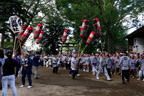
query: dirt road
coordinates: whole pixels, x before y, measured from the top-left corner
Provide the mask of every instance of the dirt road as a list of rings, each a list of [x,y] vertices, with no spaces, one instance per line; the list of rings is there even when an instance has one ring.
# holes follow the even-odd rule
[[[33,83],[33,88],[29,89],[25,88],[27,87],[22,88],[18,87],[21,85],[21,80],[20,76],[16,81],[16,83],[18,94],[18,96],[144,96],[144,82],[131,79],[130,83],[122,84],[120,76],[112,76],[112,81],[106,81],[104,74],[101,74],[100,79],[101,80],[96,80],[95,76],[94,75],[93,77],[91,72],[88,73],[80,71],[81,76],[76,78],[76,80],[72,80],[72,76],[71,78],[68,74],[69,71],[68,70],[60,69],[58,73],[59,74],[52,74],[52,68],[39,67],[39,74],[40,78],[36,80],[34,79],[32,79]],[[9,87],[8,92],[8,96],[12,96],[12,93]],[[0,89],[0,96],[1,96],[2,91]],[[26,83],[26,87],[28,84],[29,83]]]

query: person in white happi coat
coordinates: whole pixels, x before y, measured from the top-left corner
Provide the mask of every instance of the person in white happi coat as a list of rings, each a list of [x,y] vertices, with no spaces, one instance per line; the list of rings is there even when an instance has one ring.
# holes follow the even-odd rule
[[[106,65],[105,61],[105,57],[104,54],[101,53],[100,57],[99,58],[100,62],[99,60],[100,66],[99,64],[99,69],[96,75],[96,79],[99,79],[99,75],[104,69],[104,73],[107,79],[107,80],[111,80],[109,76],[107,71],[106,67],[105,63]]]
[[[91,55],[87,54],[87,68],[86,72],[89,72],[89,67],[91,63],[90,56]]]
[[[75,79],[75,77],[77,73],[78,66],[77,65],[77,55],[75,54],[73,54],[73,56],[71,60],[71,65],[72,75],[72,79]]]
[[[58,64],[57,57],[56,55],[53,57],[52,58],[53,62],[52,60],[53,64],[53,73],[56,73],[56,75],[58,70],[58,66],[57,62]]]
[[[67,59],[67,57],[65,53],[62,57],[63,67],[64,65],[63,69],[66,69]]]
[[[60,70],[61,66],[61,56],[58,56],[58,67]]]
[[[113,61],[112,60],[109,56],[110,55],[106,55],[105,64],[106,62],[107,71],[111,79],[112,76],[111,75],[111,70]]]
[[[95,54],[97,59],[97,64],[96,69],[98,70],[100,64],[99,60],[100,62],[100,55],[97,53]]]
[[[86,71],[86,67],[87,63],[86,64],[87,61],[86,54],[84,54],[82,60],[83,67],[83,71]]]
[[[89,72],[89,70],[90,58],[89,59],[88,55],[85,54],[83,60],[82,59],[83,65],[83,71]]]
[[[136,73],[135,75],[136,71],[136,64],[137,62],[134,55],[133,55],[131,59],[131,72],[132,78],[135,78],[136,77]]]
[[[97,58],[97,57],[93,55],[91,59],[92,70],[93,74],[91,75],[95,75],[97,72],[97,68],[96,68],[98,63]]]
[[[113,62],[112,65],[112,74],[116,75],[115,70],[116,66],[116,62],[117,58],[116,54],[113,54],[113,56],[111,58]]]
[[[79,69],[82,69],[83,67],[83,60],[84,56],[83,58],[84,54],[82,54],[80,58],[79,56],[80,60],[79,58]]]
[[[67,59],[68,59],[67,62],[67,69],[72,69],[70,68],[71,64],[71,58],[73,57],[69,56]]]
[[[115,63],[116,67],[115,68],[115,72],[117,76],[120,72],[119,73],[120,70],[118,69],[120,69],[118,65],[119,65],[120,59],[120,57],[117,53],[117,57]]]
[[[138,80],[142,80],[139,78],[142,78],[143,80],[141,81],[144,81],[144,59],[144,55],[142,55],[140,61],[139,60],[140,64],[140,69],[138,75],[139,76]]]
[[[130,64],[131,66],[131,61],[129,57],[125,55],[128,53],[124,52],[126,53],[123,53],[123,55],[120,60],[119,66],[121,66],[122,74],[122,83],[125,84],[125,79],[123,78],[126,78],[128,83],[129,81],[129,73],[131,69]]]

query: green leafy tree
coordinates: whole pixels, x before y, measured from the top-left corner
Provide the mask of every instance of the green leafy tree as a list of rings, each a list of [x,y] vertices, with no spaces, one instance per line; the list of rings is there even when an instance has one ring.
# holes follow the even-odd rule
[[[56,0],[57,9],[58,9],[63,17],[71,22],[72,23],[70,23],[73,28],[75,28],[74,35],[74,39],[78,41],[80,41],[80,35],[79,37],[80,31],[80,27],[83,19],[88,19],[90,20],[90,24],[88,34],[89,36],[90,32],[94,30],[92,26],[93,26],[92,23],[93,18],[99,18],[102,30],[103,35],[101,36],[103,44],[104,50],[106,50],[109,52],[114,52],[117,45],[125,46],[126,45],[126,41],[124,39],[125,34],[126,36],[126,31],[128,28],[128,26],[123,26],[123,22],[127,22],[126,16],[127,16],[134,21],[136,21],[137,18],[139,14],[140,13],[144,11],[144,1],[142,0]],[[99,38],[95,38],[94,42],[88,48],[87,52],[90,53],[91,51],[90,49],[100,48],[101,46],[101,44],[99,42]],[[82,47],[84,47],[86,39],[88,38],[85,38]],[[135,23],[137,23],[136,22],[132,22]]]
[[[54,21],[50,21],[46,23],[48,25],[44,27],[46,28],[45,33],[42,40],[40,44],[42,49],[47,53],[52,54],[57,54],[59,50],[58,51],[59,47],[60,42],[61,44],[61,40],[64,30],[64,26],[60,23],[59,23],[57,19],[52,20]]]
[[[63,18],[59,13],[59,12],[56,8],[56,6],[54,0],[43,0],[43,2],[40,2],[39,9],[41,14],[39,16],[38,14],[36,18],[34,18],[33,23],[36,24],[40,22],[42,22],[44,26],[44,32],[45,32],[42,40],[40,44],[40,46],[48,55],[48,53],[51,54],[53,53],[54,54],[58,53],[59,50],[57,50],[61,48],[59,48],[61,41],[64,30],[65,27],[66,29],[67,24]]]

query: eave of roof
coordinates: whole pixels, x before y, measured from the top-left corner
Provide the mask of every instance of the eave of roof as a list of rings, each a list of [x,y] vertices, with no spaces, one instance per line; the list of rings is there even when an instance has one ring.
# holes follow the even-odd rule
[[[142,27],[133,32],[125,37],[126,38],[130,38],[139,37],[143,37],[144,35],[144,26],[142,26]]]

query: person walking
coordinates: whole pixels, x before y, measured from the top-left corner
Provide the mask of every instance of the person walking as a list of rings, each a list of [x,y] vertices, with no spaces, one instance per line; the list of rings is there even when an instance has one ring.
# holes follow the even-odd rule
[[[96,75],[96,79],[99,79],[99,76],[102,71],[104,71],[104,73],[108,81],[110,81],[111,80],[109,75],[108,74],[106,67],[105,61],[105,57],[103,53],[100,54],[99,63],[99,69]]]
[[[95,75],[97,72],[97,68],[96,67],[98,63],[97,58],[97,57],[93,55],[91,61],[92,68],[92,72],[93,74],[91,75]]]
[[[136,76],[135,74],[136,70],[136,64],[137,62],[134,55],[133,55],[131,59],[131,73],[133,80]]]
[[[75,79],[75,77],[77,73],[77,58],[76,60],[77,56],[78,55],[74,54],[71,60],[71,65],[72,75],[72,79]]]
[[[67,61],[67,57],[65,53],[62,57],[63,67],[64,65],[63,69],[66,69]]]
[[[35,62],[33,62],[35,69],[35,75],[34,79],[38,79],[38,65],[39,67],[40,55],[39,57],[38,52],[36,52],[34,57],[33,60]]]
[[[116,66],[115,71],[116,75],[119,75],[120,74],[119,69],[120,69],[118,65],[119,65],[120,60],[120,56],[118,55],[117,54],[117,58],[115,62]]]
[[[82,55],[84,56],[82,60],[83,67],[83,71],[86,71],[86,69],[88,62],[88,57],[87,59],[86,54]]]
[[[115,72],[116,66],[116,62],[117,58],[116,54],[113,54],[112,58],[111,56],[112,62],[112,74],[116,75],[116,70]]]
[[[13,93],[13,96],[17,96],[17,90],[15,84],[15,76],[16,68],[18,64],[16,60],[12,59],[12,51],[7,51],[6,55],[7,55],[8,58],[5,59],[5,61],[4,65],[2,65],[3,72],[2,83],[2,96],[7,96],[7,92],[8,82],[9,81],[10,86]]]
[[[122,74],[122,83],[125,84],[125,77],[127,80],[128,83],[129,81],[129,71],[131,68],[130,69],[131,62],[130,58],[126,55],[128,53],[123,53],[123,55],[120,60],[119,66],[121,66]]]
[[[112,77],[111,74],[112,63],[112,59],[108,56],[110,55],[105,56],[107,57],[106,60],[107,71],[109,76],[110,76],[110,79]]]

